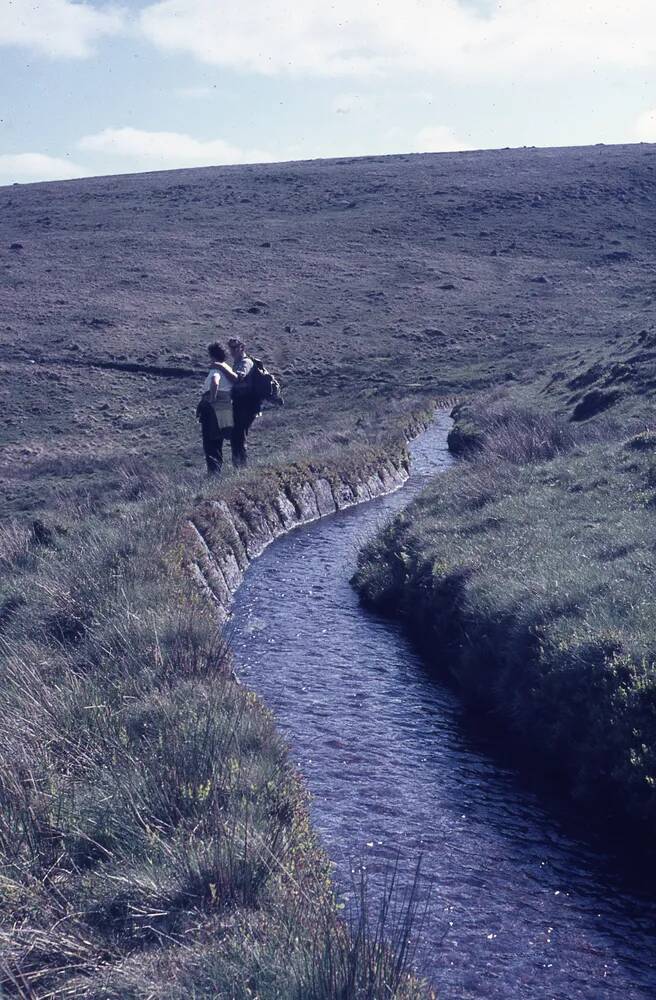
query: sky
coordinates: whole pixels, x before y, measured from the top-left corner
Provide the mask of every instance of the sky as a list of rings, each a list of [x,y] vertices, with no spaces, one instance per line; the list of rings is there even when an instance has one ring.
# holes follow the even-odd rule
[[[0,184],[220,164],[467,149],[656,141],[656,0],[236,0],[0,0]]]

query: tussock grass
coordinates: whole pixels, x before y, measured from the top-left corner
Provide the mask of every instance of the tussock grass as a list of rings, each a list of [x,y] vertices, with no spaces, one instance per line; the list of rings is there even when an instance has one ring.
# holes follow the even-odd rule
[[[479,441],[464,465],[441,477],[362,552],[356,581],[365,602],[403,617],[417,636],[423,635],[435,661],[458,678],[464,691],[494,708],[516,735],[538,750],[547,767],[556,767],[572,793],[604,814],[631,820],[633,833],[651,837],[656,830],[656,637],[650,581],[656,570],[656,451],[651,430],[618,442],[600,431],[577,440],[569,424],[519,409],[514,412],[504,409],[475,424]]]
[[[548,460],[573,448],[577,439],[571,426],[548,411],[538,411],[527,405],[518,405],[507,392],[497,391],[472,402],[459,404],[453,411],[455,422],[449,433],[448,440],[450,450],[454,453],[490,462],[507,462],[517,465]]]

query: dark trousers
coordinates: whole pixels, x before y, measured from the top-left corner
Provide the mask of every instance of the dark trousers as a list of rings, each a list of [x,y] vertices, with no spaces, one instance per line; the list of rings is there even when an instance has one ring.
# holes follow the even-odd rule
[[[210,403],[204,400],[198,405],[197,416],[201,426],[202,442],[209,476],[220,473],[223,463],[223,441],[230,441],[232,447],[233,463],[236,464],[233,437],[233,428],[220,427],[217,418],[214,408]]]
[[[235,399],[233,403],[233,429],[231,442],[233,462],[234,466],[244,466],[247,462],[247,435],[253,423],[259,412],[259,406],[249,399]]]

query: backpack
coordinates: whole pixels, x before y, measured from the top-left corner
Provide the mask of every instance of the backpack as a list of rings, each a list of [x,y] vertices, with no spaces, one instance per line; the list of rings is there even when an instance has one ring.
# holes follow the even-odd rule
[[[232,391],[232,399],[239,399],[250,398],[259,407],[266,402],[279,406],[284,404],[281,387],[278,381],[266,368],[261,360],[253,358],[253,366],[248,375],[233,386]]]

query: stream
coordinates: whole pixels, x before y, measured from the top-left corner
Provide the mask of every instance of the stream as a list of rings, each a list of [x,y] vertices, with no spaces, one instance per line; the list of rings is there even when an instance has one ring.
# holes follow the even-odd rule
[[[230,631],[238,675],[272,708],[313,797],[312,818],[334,863],[336,886],[348,891],[353,871],[364,865],[375,886],[398,857],[402,879],[411,884],[417,859],[422,858],[421,892],[428,896],[429,917],[420,935],[416,964],[437,988],[440,1000],[603,1000],[655,1000],[656,900],[626,889],[601,849],[578,837],[476,730],[456,694],[428,671],[397,625],[363,611],[350,582],[360,545],[418,493],[430,477],[452,464],[445,444],[450,418],[440,413],[430,428],[412,444],[412,476],[401,491],[322,519],[278,539],[254,562],[237,594]]]

